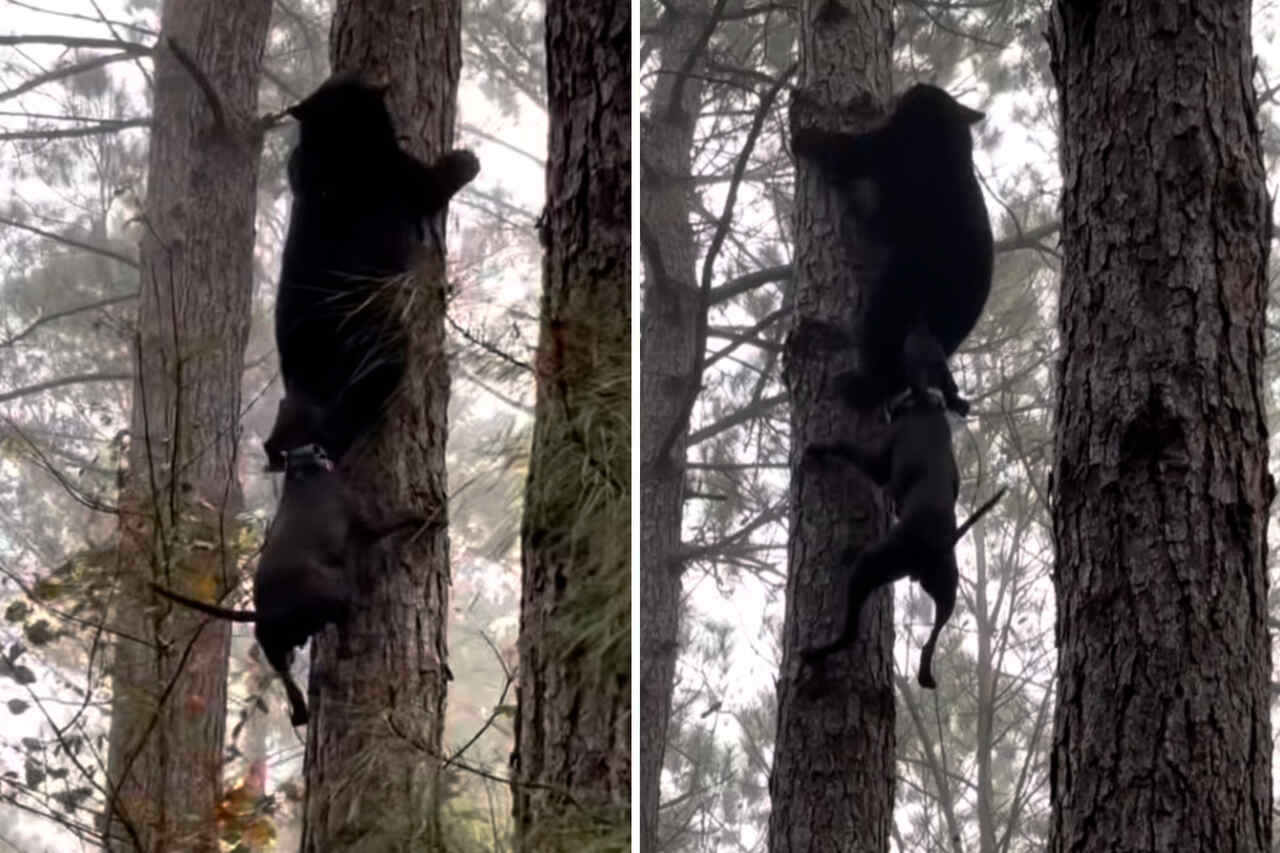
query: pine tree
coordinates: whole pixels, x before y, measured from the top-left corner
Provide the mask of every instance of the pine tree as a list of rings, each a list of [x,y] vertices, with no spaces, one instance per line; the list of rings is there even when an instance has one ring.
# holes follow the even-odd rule
[[[1049,851],[1270,850],[1272,837],[1269,700],[1270,650],[1267,629],[1266,528],[1274,487],[1267,471],[1267,433],[1261,399],[1270,222],[1252,80],[1251,5],[1244,1],[1120,5],[1059,0],[1053,7],[1050,34],[1061,127],[1063,269],[1059,316],[1061,341],[1052,486],[1058,661]]]
[[[545,255],[538,352],[536,358],[537,410],[522,524],[523,563],[518,704],[512,774],[517,848],[523,851],[629,850],[630,846],[630,247],[630,13],[626,0],[550,0],[547,6],[546,41],[549,133],[547,195],[542,227]]]

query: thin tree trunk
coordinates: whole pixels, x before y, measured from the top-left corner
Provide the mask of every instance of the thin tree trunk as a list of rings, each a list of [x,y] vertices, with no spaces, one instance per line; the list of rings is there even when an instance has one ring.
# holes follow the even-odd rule
[[[654,853],[659,849],[660,782],[670,718],[681,611],[682,578],[685,566],[680,555],[686,472],[686,446],[691,408],[686,403],[700,388],[701,376],[695,374],[698,348],[705,346],[705,337],[698,334],[701,303],[695,266],[697,256],[690,219],[691,153],[703,86],[699,63],[690,64],[692,52],[703,50],[701,35],[707,25],[705,2],[670,3],[661,18],[660,61],[649,111],[641,123],[642,181],[641,206],[641,255],[645,268],[645,309],[641,319],[641,379],[640,696],[640,851]]]
[[[791,400],[791,508],[782,668],[778,680],[778,726],[772,778],[769,844],[772,853],[855,850],[864,853],[888,850],[893,801],[895,708],[892,678],[892,592],[883,588],[867,602],[855,647],[829,659],[827,690],[816,696],[801,679],[800,649],[829,640],[838,631],[837,616],[844,609],[838,597],[839,556],[846,547],[864,548],[886,531],[886,503],[869,480],[850,470],[812,471],[799,465],[806,445],[816,441],[855,439],[872,421],[843,407],[831,392],[831,378],[849,365],[847,352],[829,345],[805,327],[811,323],[845,325],[860,304],[860,260],[846,250],[852,224],[837,195],[803,158],[797,165],[795,209],[795,325],[787,341],[786,379]],[[851,107],[868,99],[883,105],[889,93],[891,3],[886,0],[860,0],[840,6],[812,0],[801,9],[802,94],[794,97],[791,120],[843,130],[864,130],[870,116]],[[815,105],[836,110],[820,116]]]
[[[119,563],[122,585],[114,610],[119,639],[114,664],[106,831],[109,849],[153,851],[218,850],[215,816],[221,785],[230,625],[158,600],[147,584],[152,580],[203,599],[218,596],[237,582],[236,517],[243,501],[237,474],[241,376],[250,320],[257,174],[263,133],[256,120],[257,91],[271,7],[265,0],[167,2],[162,13],[160,47],[154,54],[154,96],[144,234],[140,249],[140,296],[129,467],[122,479]],[[186,69],[165,45],[171,38],[199,70]],[[202,76],[212,94],[204,92],[195,77]]]
[[[343,459],[342,470],[362,506],[376,518],[413,508],[432,522],[409,541],[395,540],[359,556],[355,568],[356,594],[341,656],[336,627],[317,636],[313,644],[303,851],[439,849],[439,772],[448,675],[446,633],[449,582],[445,454],[449,381],[444,324],[446,285],[443,248],[432,240],[404,302],[401,317],[407,332],[407,368],[401,387],[371,439]],[[459,0],[339,0],[329,35],[333,71],[357,70],[389,79],[388,101],[403,148],[429,164],[451,148],[461,60]],[[443,213],[435,226],[443,237]]]
[[[630,4],[624,0],[548,0],[546,23],[549,137],[543,297],[537,363],[536,419],[522,526],[523,565],[516,747],[512,760],[516,848],[525,851],[582,851],[593,842],[616,850],[629,848],[630,756],[630,82]]]
[[[1269,215],[1251,75],[1250,4],[1247,0],[1105,4],[1058,1],[1053,8],[1050,38],[1061,116],[1063,274],[1059,318],[1063,354],[1059,372],[1052,499],[1056,558],[1058,691],[1052,766],[1051,851],[1271,850],[1271,756],[1265,529],[1274,488],[1268,475],[1262,387]]]

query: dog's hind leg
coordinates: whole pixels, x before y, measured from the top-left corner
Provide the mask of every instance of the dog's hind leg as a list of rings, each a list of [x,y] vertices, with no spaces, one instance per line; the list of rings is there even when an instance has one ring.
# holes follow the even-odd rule
[[[873,592],[881,586],[892,583],[908,575],[909,556],[898,525],[883,539],[866,549],[854,564],[845,581],[843,627],[838,637],[831,642],[802,650],[801,655],[804,660],[812,664],[818,664],[829,655],[852,644],[857,635],[862,607]]]
[[[928,639],[922,648],[918,682],[924,688],[935,689],[937,685],[932,669],[932,662],[938,638],[941,630],[948,621],[954,610],[957,591],[958,575],[953,554],[948,556],[947,564],[936,575],[920,577],[922,588],[934,599],[935,611],[934,623]]]

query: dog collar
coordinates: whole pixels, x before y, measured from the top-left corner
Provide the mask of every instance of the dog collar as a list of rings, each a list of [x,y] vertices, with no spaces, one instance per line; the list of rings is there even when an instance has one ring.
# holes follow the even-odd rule
[[[919,408],[934,408],[945,409],[945,398],[940,389],[928,387],[925,396],[917,395],[914,389],[909,388],[892,397],[886,404],[886,409],[891,420],[909,410]]]
[[[312,443],[289,450],[285,452],[285,472],[304,470],[310,467],[317,467],[326,471],[333,471],[333,463],[319,444]]]

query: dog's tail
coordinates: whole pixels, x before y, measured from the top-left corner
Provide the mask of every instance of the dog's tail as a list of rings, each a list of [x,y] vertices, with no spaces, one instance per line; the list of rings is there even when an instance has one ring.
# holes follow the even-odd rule
[[[181,595],[153,582],[151,585],[156,592],[176,602],[216,617],[238,622],[256,622],[257,616],[254,611],[234,610],[203,602]]]
[[[953,543],[958,541],[968,530],[971,526],[975,523],[993,507],[1007,491],[1007,486],[1002,486],[995,494],[981,505],[977,510],[973,512],[957,530]]]

